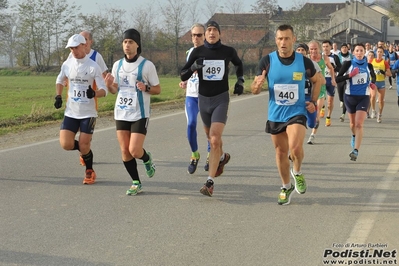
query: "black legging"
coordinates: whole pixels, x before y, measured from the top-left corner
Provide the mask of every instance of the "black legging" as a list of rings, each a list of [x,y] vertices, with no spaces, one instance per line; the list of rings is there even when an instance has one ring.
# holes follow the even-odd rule
[[[345,94],[346,81],[341,82],[337,83],[337,88],[340,101],[343,102],[342,114],[346,114],[346,107],[344,101],[344,92]]]

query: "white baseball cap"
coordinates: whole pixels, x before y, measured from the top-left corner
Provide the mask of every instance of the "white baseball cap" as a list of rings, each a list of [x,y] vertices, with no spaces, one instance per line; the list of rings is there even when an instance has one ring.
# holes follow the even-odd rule
[[[74,35],[70,37],[67,44],[65,48],[76,47],[80,45],[81,44],[85,44],[86,42],[85,38],[82,35],[78,34],[74,34]]]

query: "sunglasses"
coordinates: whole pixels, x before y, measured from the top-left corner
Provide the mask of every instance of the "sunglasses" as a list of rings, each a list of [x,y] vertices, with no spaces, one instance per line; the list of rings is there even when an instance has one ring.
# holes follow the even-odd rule
[[[203,36],[203,34],[201,33],[197,34],[192,34],[192,37],[199,37],[199,38]]]

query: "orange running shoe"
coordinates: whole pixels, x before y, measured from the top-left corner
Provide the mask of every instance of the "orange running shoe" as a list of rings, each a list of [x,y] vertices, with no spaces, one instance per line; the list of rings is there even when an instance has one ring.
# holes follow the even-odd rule
[[[324,118],[325,113],[325,109],[323,107],[320,111],[320,118]]]
[[[330,118],[326,118],[325,125],[327,127],[331,126],[331,119]]]
[[[81,154],[80,157],[80,165],[85,166],[86,166],[85,162]]]
[[[95,182],[96,177],[96,173],[91,169],[87,169],[86,171],[86,175],[83,181],[83,184],[94,184]]]

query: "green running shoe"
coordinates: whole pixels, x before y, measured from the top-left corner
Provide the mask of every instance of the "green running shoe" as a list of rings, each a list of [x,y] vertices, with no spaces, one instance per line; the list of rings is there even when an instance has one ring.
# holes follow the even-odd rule
[[[295,181],[295,190],[300,194],[304,194],[306,192],[307,188],[306,182],[303,174],[302,173],[297,175],[295,175],[292,168],[291,167],[291,172],[290,170],[291,175]]]
[[[155,166],[152,160],[152,156],[150,152],[147,152],[147,153],[149,156],[149,160],[146,162],[144,164],[146,172],[146,175],[150,178],[154,176],[155,172]]]
[[[290,198],[291,200],[292,193],[295,188],[291,183],[291,187],[289,189],[283,188],[281,188],[281,191],[278,197],[278,204],[281,205],[288,205],[290,202]]]
[[[131,187],[127,190],[126,195],[137,195],[137,194],[142,192],[142,186],[140,182],[138,181],[133,181],[133,183]]]

